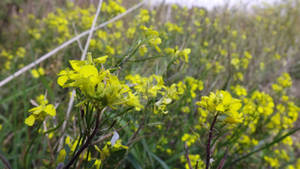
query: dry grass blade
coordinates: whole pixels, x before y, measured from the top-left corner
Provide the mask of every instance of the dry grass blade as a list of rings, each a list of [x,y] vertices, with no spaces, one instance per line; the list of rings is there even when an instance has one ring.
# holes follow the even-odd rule
[[[12,168],[10,164],[6,158],[1,154],[0,155],[0,159],[5,166],[9,169],[13,169]]]

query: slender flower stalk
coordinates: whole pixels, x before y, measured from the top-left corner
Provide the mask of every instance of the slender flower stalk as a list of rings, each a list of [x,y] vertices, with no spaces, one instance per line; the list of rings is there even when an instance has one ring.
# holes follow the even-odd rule
[[[213,132],[215,124],[217,120],[218,114],[215,115],[210,127],[208,139],[206,149],[206,169],[209,169],[210,165],[211,153],[211,143],[213,136]]]

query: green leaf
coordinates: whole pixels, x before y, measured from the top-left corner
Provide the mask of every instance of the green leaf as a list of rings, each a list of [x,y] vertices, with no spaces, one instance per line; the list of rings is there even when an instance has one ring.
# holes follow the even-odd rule
[[[138,169],[142,169],[141,165],[139,163],[135,157],[130,153],[127,158],[127,160],[131,163],[133,168]]]
[[[152,157],[157,161],[158,161],[161,166],[165,169],[170,169],[168,165],[161,159],[153,153],[151,152],[149,152]]]

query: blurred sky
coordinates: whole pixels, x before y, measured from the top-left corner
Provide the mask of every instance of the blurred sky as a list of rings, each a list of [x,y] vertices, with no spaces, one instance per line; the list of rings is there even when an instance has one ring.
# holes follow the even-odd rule
[[[216,6],[221,6],[225,4],[229,4],[229,6],[235,6],[246,5],[249,7],[255,5],[261,6],[265,4],[263,3],[272,3],[281,1],[279,0],[150,0],[148,1],[152,4],[157,4],[164,1],[167,3],[175,3],[184,5],[188,7],[195,6],[200,6],[208,8],[206,9],[211,9]]]

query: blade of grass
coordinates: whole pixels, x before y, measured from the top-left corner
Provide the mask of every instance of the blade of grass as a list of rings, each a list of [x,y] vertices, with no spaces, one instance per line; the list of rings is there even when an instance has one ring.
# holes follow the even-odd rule
[[[170,169],[170,167],[161,159],[153,153],[151,152],[148,153],[151,155],[158,163],[159,161],[159,165],[160,164],[162,168],[166,169]]]
[[[40,84],[36,84],[38,85],[35,85],[31,87],[30,87],[23,91],[17,90],[16,91],[14,94],[9,97],[6,98],[0,101],[0,104],[3,104],[13,100],[16,100],[17,97],[22,96],[22,95],[27,93],[35,89],[40,86]]]

